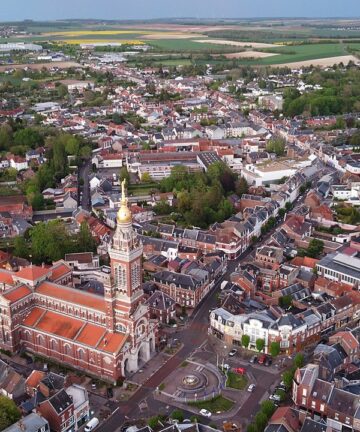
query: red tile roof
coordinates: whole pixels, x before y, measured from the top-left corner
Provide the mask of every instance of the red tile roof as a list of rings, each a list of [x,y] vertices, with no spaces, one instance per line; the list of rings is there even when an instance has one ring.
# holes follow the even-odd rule
[[[69,339],[74,340],[75,337],[84,324],[83,321],[66,316],[50,311],[46,311],[44,315],[40,319],[34,326],[36,329],[52,334]]]
[[[34,282],[35,281],[49,274],[50,276],[51,271],[47,268],[38,266],[30,265],[32,266],[25,267],[20,270],[14,274],[15,277]]]
[[[124,334],[114,333],[107,333],[99,344],[97,348],[103,351],[110,353],[118,353],[126,341],[128,337]]]
[[[106,311],[105,301],[104,301],[103,297],[93,294],[81,291],[73,288],[61,286],[51,282],[45,281],[35,288],[36,293],[46,296],[66,301],[75,304],[82,305],[86,307],[94,309],[102,312]]]
[[[65,264],[61,264],[55,266],[51,268],[52,273],[50,277],[51,282],[52,281],[55,281],[62,277],[71,272],[71,268]]]
[[[79,335],[77,336],[76,341],[93,347],[96,347],[106,332],[106,329],[92,324],[87,323],[85,326],[81,331]]]
[[[6,300],[10,301],[10,303],[14,303],[23,298],[31,294],[32,293],[31,289],[24,285],[21,286],[4,293],[3,296]]]
[[[36,307],[35,307],[24,320],[23,325],[31,327],[33,327],[40,318],[45,312],[46,311],[40,308]]]
[[[14,284],[13,275],[12,277],[12,272],[10,272],[6,270],[0,269],[0,283],[4,283],[8,285],[12,285]]]
[[[41,381],[45,376],[46,375],[45,372],[36,370],[33,370],[28,378],[27,377],[26,384],[27,386],[34,389],[37,388],[37,387]]]

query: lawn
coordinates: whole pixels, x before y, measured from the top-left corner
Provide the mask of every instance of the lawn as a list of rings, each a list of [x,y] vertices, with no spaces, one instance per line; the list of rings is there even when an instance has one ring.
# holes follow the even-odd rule
[[[239,390],[243,390],[246,388],[248,381],[245,375],[235,374],[237,373],[232,372],[228,372],[226,386],[235,389]]]
[[[213,413],[229,411],[233,406],[234,404],[235,403],[230,400],[225,398],[221,395],[220,395],[208,401],[204,401],[194,402],[189,403],[190,406],[195,407],[199,409],[205,409]]]

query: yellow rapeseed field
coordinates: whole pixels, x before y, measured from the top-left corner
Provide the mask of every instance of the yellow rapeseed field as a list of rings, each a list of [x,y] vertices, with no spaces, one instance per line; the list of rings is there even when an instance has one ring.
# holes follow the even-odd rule
[[[144,41],[136,40],[114,39],[68,39],[64,40],[59,40],[57,41],[58,43],[74,45],[99,44],[114,43],[126,45],[144,45]]]
[[[90,35],[95,36],[99,35],[100,36],[106,36],[126,34],[135,34],[133,33],[142,34],[146,34],[151,33],[146,31],[130,30],[94,30],[82,30],[80,31],[72,31],[44,33],[43,35],[46,36],[72,37],[85,36]]]

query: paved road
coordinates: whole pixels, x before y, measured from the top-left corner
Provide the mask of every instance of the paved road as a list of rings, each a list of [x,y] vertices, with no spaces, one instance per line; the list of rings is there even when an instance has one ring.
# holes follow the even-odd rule
[[[91,172],[91,159],[89,159],[82,165],[81,166],[79,170],[79,179],[83,179],[84,183],[81,187],[79,182],[79,203],[82,207],[85,210],[89,210],[91,209],[90,198],[90,189],[89,176]],[[84,193],[83,194],[81,200],[80,197],[80,192]]]
[[[208,322],[209,310],[217,306],[217,293],[219,292],[221,283],[223,278],[228,279],[231,273],[240,262],[248,258],[252,251],[247,251],[236,260],[229,263],[228,270],[224,277],[220,279],[214,287],[212,291],[200,304],[194,312],[189,323],[183,330],[176,334],[176,337],[182,342],[183,346],[175,356],[171,357],[167,363],[161,368],[126,402],[119,405],[119,410],[114,413],[114,415],[101,425],[98,430],[102,432],[112,432],[121,426],[124,421],[134,413],[138,404],[150,396],[156,389],[172,371],[181,365],[184,360],[189,357],[192,352],[208,339]]]

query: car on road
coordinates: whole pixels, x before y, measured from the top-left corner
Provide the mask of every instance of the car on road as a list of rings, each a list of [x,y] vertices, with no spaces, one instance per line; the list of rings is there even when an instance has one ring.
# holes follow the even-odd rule
[[[252,364],[253,364],[257,363],[258,357],[255,355],[254,355],[250,358],[249,362]]]
[[[237,349],[233,349],[229,352],[229,356],[232,357],[236,355],[237,351]]]
[[[202,416],[210,418],[208,417],[211,417],[212,413],[209,411],[205,409],[201,409],[199,412]]]
[[[259,364],[264,364],[266,360],[266,358],[267,358],[265,354],[263,354],[259,356],[258,361]]]
[[[234,368],[233,371],[238,374],[243,375],[247,372],[246,371],[245,368],[239,367],[238,368]]]
[[[253,392],[253,391],[255,388],[256,387],[255,384],[250,384],[247,390],[249,392]]]

